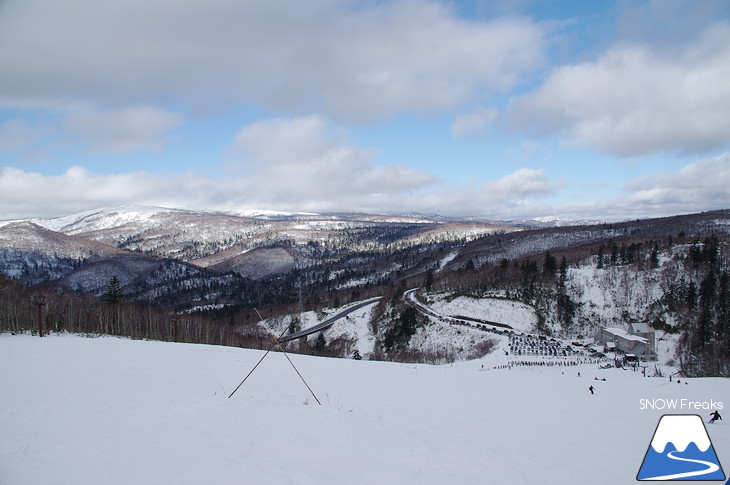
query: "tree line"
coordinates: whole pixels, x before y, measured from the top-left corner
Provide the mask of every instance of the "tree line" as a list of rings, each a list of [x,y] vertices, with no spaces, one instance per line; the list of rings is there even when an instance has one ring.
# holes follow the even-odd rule
[[[61,286],[51,284],[29,288],[0,275],[0,332],[22,333],[29,332],[36,334],[54,332],[69,332],[78,334],[123,336],[135,339],[146,339],[175,342],[183,342],[248,347],[258,347],[262,344],[260,335],[237,331],[232,320],[217,320],[206,315],[177,313],[167,310],[133,302],[125,302],[116,278],[112,279],[109,287],[101,299],[88,294],[75,292]]]

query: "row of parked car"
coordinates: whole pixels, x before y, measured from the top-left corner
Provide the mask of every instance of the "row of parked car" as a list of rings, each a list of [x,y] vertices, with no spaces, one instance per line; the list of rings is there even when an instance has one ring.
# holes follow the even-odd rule
[[[473,328],[487,332],[493,333],[499,335],[509,335],[514,333],[514,331],[507,328],[497,328],[493,326],[475,322],[467,321],[460,319],[440,316],[436,318],[438,318],[441,322],[459,326],[464,326]]]
[[[551,357],[563,357],[584,356],[585,352],[581,349],[575,348],[571,345],[563,345],[563,343],[553,338],[548,338],[544,336],[536,336],[522,333],[520,334],[512,334],[509,341],[510,351],[516,355],[544,356]]]

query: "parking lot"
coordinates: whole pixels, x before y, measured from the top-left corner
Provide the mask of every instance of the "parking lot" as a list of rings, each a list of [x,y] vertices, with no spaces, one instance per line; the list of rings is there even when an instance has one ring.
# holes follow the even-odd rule
[[[579,348],[575,348],[571,345],[566,345],[555,339],[542,336],[537,336],[522,334],[510,334],[509,341],[510,352],[514,355],[523,356],[567,357],[573,357],[584,356],[585,352]]]

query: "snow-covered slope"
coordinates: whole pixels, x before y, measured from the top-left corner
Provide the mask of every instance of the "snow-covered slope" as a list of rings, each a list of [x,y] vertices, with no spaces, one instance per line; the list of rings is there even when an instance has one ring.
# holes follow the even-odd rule
[[[434,300],[428,307],[440,314],[455,317],[461,316],[503,324],[512,328],[517,332],[531,333],[535,332],[538,319],[534,308],[520,302],[512,300],[493,298],[477,298],[462,296],[451,298],[446,295],[435,295]]]
[[[439,218],[353,214],[276,213],[268,211],[216,212],[129,205],[89,211],[58,218],[0,222],[0,241],[7,241],[9,246],[27,244],[28,237],[18,233],[18,226],[31,226],[46,232],[46,238],[72,236],[83,245],[94,244],[143,253],[150,256],[177,259],[206,267],[216,265],[236,271],[241,267],[241,255],[257,248],[283,247],[295,249],[290,256],[296,261],[274,259],[273,266],[258,273],[256,268],[248,268],[244,256],[241,272],[247,276],[260,277],[287,271],[294,265],[307,266],[316,260],[358,251],[401,250],[424,244],[458,243],[496,232],[517,229],[502,223],[450,220]],[[36,249],[40,254],[50,245],[38,243]]]
[[[390,363],[316,358],[294,355],[290,357],[323,405],[319,406],[282,354],[271,352],[231,400],[226,397],[264,354],[243,349],[69,336],[39,337],[0,335],[0,368],[4,369],[0,401],[0,483],[32,485],[201,484],[415,484],[422,485],[545,484],[632,484],[663,410],[642,409],[641,399],[686,399],[692,402],[728,401],[727,380],[714,378],[669,383],[668,378],[645,378],[638,372],[600,369],[596,366],[491,368],[504,356],[494,355],[481,360],[445,366],[403,365]],[[723,422],[707,427],[721,463],[730,463],[730,428]]]

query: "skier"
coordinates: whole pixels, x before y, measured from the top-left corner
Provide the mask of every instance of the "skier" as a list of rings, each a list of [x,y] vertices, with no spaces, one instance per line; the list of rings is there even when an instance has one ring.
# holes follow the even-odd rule
[[[590,385],[589,390],[593,396],[594,393],[594,389],[595,390],[593,386],[591,386]]]
[[[713,418],[709,421],[709,423],[713,423],[717,420],[722,420],[722,418],[718,412],[716,409],[714,412],[709,415]]]

